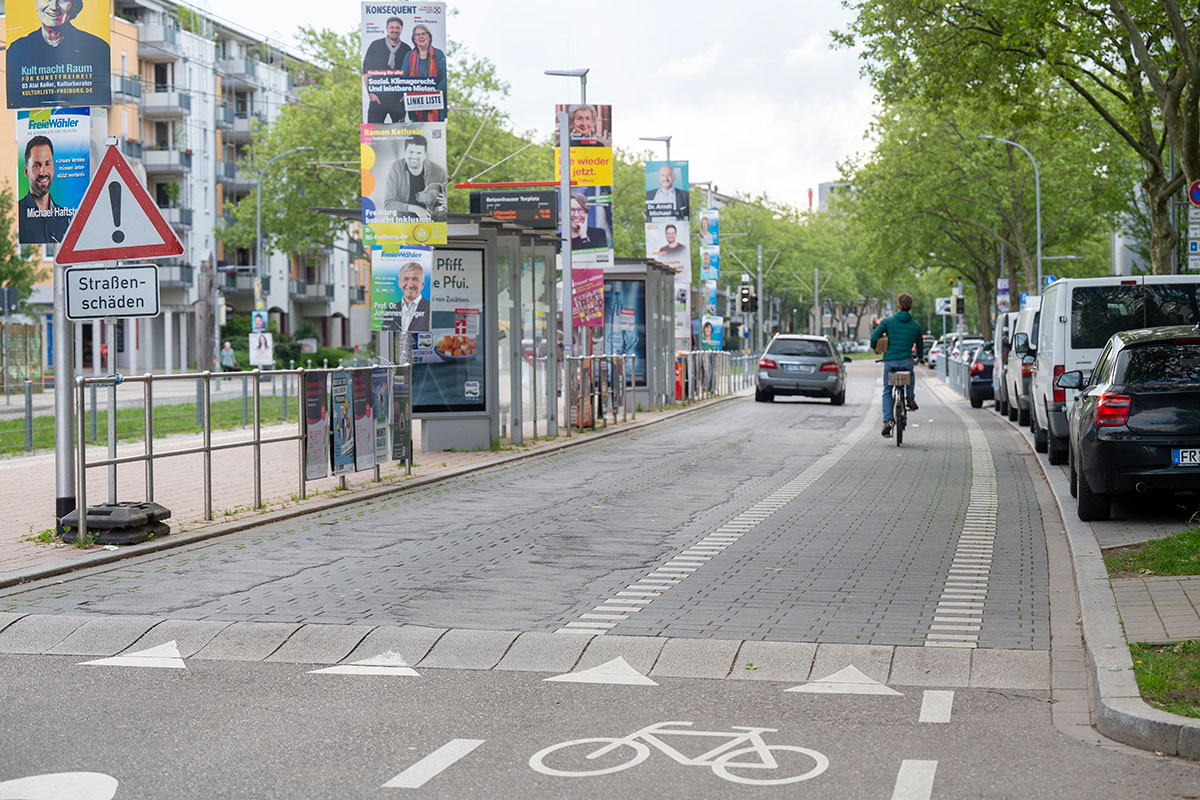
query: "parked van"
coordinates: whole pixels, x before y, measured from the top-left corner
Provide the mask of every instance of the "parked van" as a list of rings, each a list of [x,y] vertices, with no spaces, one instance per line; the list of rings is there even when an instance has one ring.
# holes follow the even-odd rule
[[[1053,382],[1065,371],[1082,370],[1086,378],[1110,337],[1120,331],[1172,325],[1194,325],[1200,322],[1200,275],[1157,275],[1062,279],[1043,290],[1041,301],[1042,314],[1038,335],[1029,337],[1031,348],[1036,341],[1035,361],[1031,392],[1034,414],[1031,422],[1037,452],[1048,452],[1051,464],[1066,464],[1068,449],[1067,411],[1077,391],[1057,388]]]
[[[1008,358],[1011,345],[1011,334],[1018,316],[1019,312],[998,313],[993,334],[993,349],[995,360],[993,372],[993,396],[995,410],[1002,415],[1009,415],[1009,399],[1006,380]]]
[[[1029,343],[1037,341],[1040,298],[1032,296],[1026,300],[1026,307],[1020,311],[1011,330],[1009,358],[1006,367],[1006,386],[1009,402],[1009,419],[1017,422],[1021,426],[1028,426],[1030,421],[1029,389],[1034,359]],[[1018,342],[1023,342],[1025,347],[1018,348]],[[1024,339],[1017,339],[1023,335]]]

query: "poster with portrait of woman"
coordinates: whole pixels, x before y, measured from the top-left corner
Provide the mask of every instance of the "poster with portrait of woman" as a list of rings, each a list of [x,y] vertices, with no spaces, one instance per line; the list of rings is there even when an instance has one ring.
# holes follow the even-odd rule
[[[409,5],[363,1],[361,9],[362,87],[362,118],[365,123],[445,122],[447,114],[446,8],[444,3],[425,3]]]
[[[274,364],[273,349],[273,337],[272,333],[264,331],[262,332],[253,332],[248,335],[249,341],[249,360],[251,365],[270,368]]]
[[[7,108],[43,108],[53,106],[107,106],[112,105],[109,3],[95,0],[8,0],[4,9],[6,17],[6,36]]]
[[[602,187],[574,187],[571,191],[569,202],[570,224],[570,236],[573,254],[597,251],[613,250],[613,195],[611,186]]]

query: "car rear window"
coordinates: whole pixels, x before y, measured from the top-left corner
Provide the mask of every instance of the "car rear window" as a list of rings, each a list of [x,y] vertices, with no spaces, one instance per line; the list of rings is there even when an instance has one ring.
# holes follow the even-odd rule
[[[826,342],[806,340],[782,339],[775,339],[769,346],[767,352],[774,355],[789,356],[810,356],[823,357],[833,355],[830,345]]]
[[[1177,343],[1147,344],[1127,348],[1122,355],[1123,364],[1118,367],[1117,383],[1129,385],[1158,386],[1200,384],[1200,342],[1192,343]]]
[[[1200,322],[1200,283],[1157,283],[1144,285],[1145,301],[1146,327],[1156,327],[1174,325],[1193,325]]]
[[[994,363],[994,348],[990,345],[985,345],[976,353],[975,360],[985,364]]]
[[[1076,349],[1098,349],[1104,347],[1110,337],[1116,332],[1145,327],[1144,316],[1138,300],[1137,285],[1120,285],[1075,287],[1072,292],[1071,346]]]

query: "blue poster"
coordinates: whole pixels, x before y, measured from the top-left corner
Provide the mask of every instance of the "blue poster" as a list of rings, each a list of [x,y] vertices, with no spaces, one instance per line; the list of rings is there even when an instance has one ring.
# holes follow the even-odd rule
[[[720,258],[719,245],[701,246],[700,281],[715,281],[719,280],[720,268]]]
[[[644,281],[639,280],[606,280],[604,284],[604,300],[605,304],[604,325],[606,352],[611,355],[633,355],[632,375],[627,374],[627,380],[632,380],[635,386],[646,386],[646,343]]]
[[[18,111],[16,128],[18,165],[17,196],[18,237],[21,244],[44,244],[61,242],[87,188],[90,178],[90,108],[54,108]]]
[[[350,371],[336,371],[332,373],[331,384],[333,449],[332,454],[334,475],[344,475],[354,471],[355,451],[355,436],[351,376]]]
[[[701,350],[721,350],[723,342],[723,317],[715,315],[706,314],[703,318],[701,333]]]
[[[700,219],[700,228],[699,233],[701,246],[715,246],[719,245],[719,211],[716,209],[709,209],[702,212]]]

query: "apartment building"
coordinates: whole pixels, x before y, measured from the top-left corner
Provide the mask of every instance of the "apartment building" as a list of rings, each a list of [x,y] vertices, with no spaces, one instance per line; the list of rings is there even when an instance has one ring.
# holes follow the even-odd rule
[[[254,278],[261,263],[262,300],[281,331],[291,332],[311,320],[328,346],[349,346],[370,342],[366,288],[370,264],[351,260],[348,234],[339,248],[321,248],[302,253],[258,252],[255,247],[232,249],[217,238],[218,229],[232,221],[232,206],[255,190],[260,176],[245,153],[257,126],[271,123],[286,104],[295,100],[294,70],[301,63],[297,55],[260,35],[187,5],[156,0],[111,0],[111,27],[113,104],[108,110],[108,130],[185,246],[182,256],[159,260],[162,314],[153,320],[127,320],[117,328],[115,367],[123,371],[203,369],[212,364],[215,333],[212,311],[222,305],[240,314],[254,309]],[[76,325],[76,359],[83,371],[99,373],[110,368],[102,357],[109,344],[99,322]],[[44,349],[49,366],[53,334],[49,321],[53,290],[47,263],[45,284],[37,287],[32,301],[41,309],[45,327]],[[301,159],[278,161],[270,167],[273,178],[286,169],[312,169]],[[0,160],[16,165],[15,146],[0,141]],[[5,110],[10,131],[14,125],[14,111]]]

